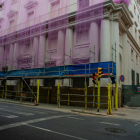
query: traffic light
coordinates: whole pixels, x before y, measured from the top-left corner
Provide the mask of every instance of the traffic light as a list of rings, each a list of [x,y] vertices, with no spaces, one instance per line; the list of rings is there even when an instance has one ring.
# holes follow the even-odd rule
[[[99,66],[98,71],[98,78],[102,77],[101,73],[102,75],[103,73],[103,68],[100,68]]]
[[[97,73],[92,73],[92,76],[93,80],[92,80],[95,85],[96,83],[96,81]]]

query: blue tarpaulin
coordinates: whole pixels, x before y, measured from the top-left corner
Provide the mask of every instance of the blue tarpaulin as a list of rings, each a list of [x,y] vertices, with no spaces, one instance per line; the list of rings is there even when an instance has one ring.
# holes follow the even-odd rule
[[[17,70],[9,71],[6,73],[1,72],[0,75],[0,77],[8,77],[15,76],[13,77],[21,76],[25,77],[36,76],[57,76],[61,75],[59,76],[68,75],[77,75],[86,74],[84,73],[89,74],[89,73],[92,74],[94,72],[98,73],[98,67],[104,68],[103,69],[103,73],[113,73],[111,74],[116,75],[116,63],[112,62],[104,62],[100,63],[93,63],[89,64],[75,65],[64,66],[60,66],[45,68],[28,69],[26,70]],[[64,68],[65,70],[65,75],[64,72]]]

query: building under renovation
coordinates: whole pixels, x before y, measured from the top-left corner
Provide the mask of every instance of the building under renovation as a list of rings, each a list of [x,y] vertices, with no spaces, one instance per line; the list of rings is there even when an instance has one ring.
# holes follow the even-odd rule
[[[139,16],[140,10],[139,8],[140,0],[59,0],[0,0],[1,5],[0,14],[0,55],[1,97],[6,99],[8,98],[16,100],[20,99],[20,101],[25,100],[32,101],[37,98],[38,102],[58,103],[58,100],[62,104],[96,107],[100,103],[101,107],[108,107],[108,83],[112,84],[111,88],[112,94],[110,98],[112,99],[112,107],[114,107],[114,103],[121,106],[122,102],[122,84],[129,85],[139,85],[140,49],[139,44],[140,46],[140,25]],[[99,85],[93,84],[92,77],[92,73],[98,73],[98,67],[103,68],[103,74],[100,80],[100,92],[99,89]],[[123,75],[124,79],[119,78]]]

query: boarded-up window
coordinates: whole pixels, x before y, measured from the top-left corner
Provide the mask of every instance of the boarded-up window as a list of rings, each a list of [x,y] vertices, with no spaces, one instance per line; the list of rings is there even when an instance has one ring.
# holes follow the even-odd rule
[[[135,85],[135,72],[136,71],[132,70],[132,85]]]

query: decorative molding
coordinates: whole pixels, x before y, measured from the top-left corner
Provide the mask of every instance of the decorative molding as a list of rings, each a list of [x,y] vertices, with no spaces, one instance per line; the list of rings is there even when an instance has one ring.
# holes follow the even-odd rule
[[[7,14],[7,18],[8,16],[9,20],[11,20],[15,19],[16,15],[17,17],[18,11],[14,10],[10,10]]]
[[[49,0],[49,1],[51,4],[58,3],[61,1],[59,0]]]
[[[23,6],[28,10],[32,9],[36,7],[38,3],[38,1],[34,0],[29,0],[28,3],[27,3]]]
[[[12,0],[12,4],[14,4],[19,0]]]

